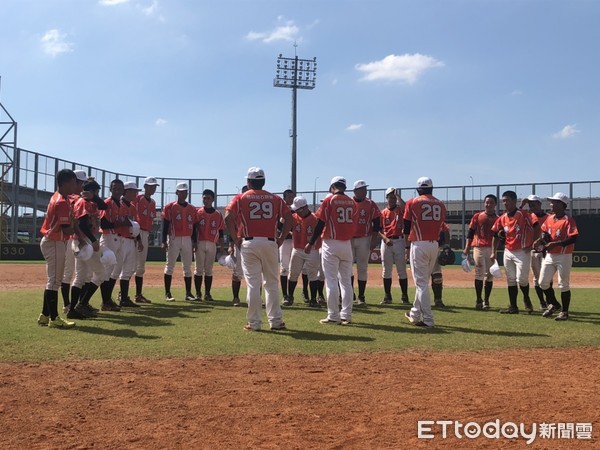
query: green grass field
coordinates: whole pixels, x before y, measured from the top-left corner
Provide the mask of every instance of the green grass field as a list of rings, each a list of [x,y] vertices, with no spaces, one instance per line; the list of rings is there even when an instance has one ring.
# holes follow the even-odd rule
[[[436,329],[424,329],[408,324],[403,315],[408,308],[397,304],[382,306],[376,304],[381,296],[380,289],[367,290],[368,307],[355,307],[352,326],[324,326],[317,321],[326,316],[326,311],[310,309],[301,303],[284,309],[284,318],[289,330],[276,332],[268,331],[268,325],[263,322],[264,332],[249,332],[241,329],[245,322],[245,307],[235,308],[230,305],[230,289],[213,289],[214,304],[194,304],[181,301],[170,303],[163,302],[161,289],[147,289],[147,297],[155,299],[154,304],[119,313],[101,313],[97,319],[78,321],[75,329],[57,330],[37,326],[36,321],[41,305],[41,293],[39,289],[0,292],[0,313],[4,322],[0,330],[0,361],[32,361],[74,359],[114,359],[184,357],[262,353],[281,353],[294,354],[393,351],[417,349],[439,351],[456,350],[477,351],[482,349],[599,346],[600,304],[597,289],[574,289],[570,321],[560,322],[542,318],[540,314],[509,316],[498,314],[496,310],[484,312],[473,310],[473,289],[444,289],[444,299],[449,308],[434,311]],[[507,301],[505,289],[497,289],[492,296],[492,307],[504,307]],[[96,297],[92,303],[99,306]]]

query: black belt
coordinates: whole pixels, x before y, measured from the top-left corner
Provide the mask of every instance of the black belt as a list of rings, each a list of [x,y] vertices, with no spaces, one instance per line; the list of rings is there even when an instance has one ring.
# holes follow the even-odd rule
[[[254,239],[254,237],[244,237],[244,240],[249,241]],[[268,237],[270,238],[265,238],[268,239],[270,241],[275,241],[275,238]]]

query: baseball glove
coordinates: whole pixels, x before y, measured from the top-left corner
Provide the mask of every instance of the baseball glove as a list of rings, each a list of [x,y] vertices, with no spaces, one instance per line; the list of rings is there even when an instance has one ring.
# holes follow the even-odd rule
[[[438,257],[438,261],[441,266],[450,265],[454,264],[455,260],[455,255],[450,246],[446,245],[442,248],[442,249]]]

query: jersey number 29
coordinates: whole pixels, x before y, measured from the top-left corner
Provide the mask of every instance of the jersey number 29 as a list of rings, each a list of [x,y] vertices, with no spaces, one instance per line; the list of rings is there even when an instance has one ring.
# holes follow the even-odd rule
[[[250,210],[249,217],[254,220],[257,219],[269,219],[273,218],[273,204],[270,202],[250,202],[249,204]]]

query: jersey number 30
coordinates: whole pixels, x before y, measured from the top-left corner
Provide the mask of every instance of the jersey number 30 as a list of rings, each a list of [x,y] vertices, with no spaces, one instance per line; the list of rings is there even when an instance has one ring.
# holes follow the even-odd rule
[[[436,204],[431,205],[429,204],[423,204],[421,210],[422,208],[421,219],[424,221],[437,221],[441,220],[441,209],[440,205]]]
[[[338,207],[336,210],[337,216],[338,214],[337,221],[339,223],[353,223],[353,209],[351,208]]]
[[[273,218],[273,204],[270,202],[250,202],[249,204],[250,210],[249,217],[254,220],[259,219],[269,219]]]

